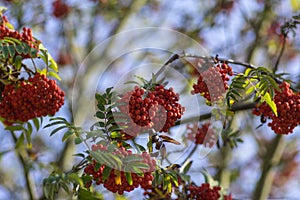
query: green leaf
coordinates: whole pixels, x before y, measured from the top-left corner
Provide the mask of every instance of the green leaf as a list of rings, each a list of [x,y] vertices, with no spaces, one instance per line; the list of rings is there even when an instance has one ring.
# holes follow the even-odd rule
[[[25,128],[21,125],[17,125],[19,126],[9,126],[4,129],[11,131],[16,131],[25,130]]]
[[[16,50],[18,54],[22,54],[23,52],[23,48],[21,44],[19,44],[15,46],[15,50]]]
[[[136,81],[127,81],[123,84],[133,84],[140,85],[140,83]]]
[[[18,149],[23,143],[25,139],[25,137],[23,133],[18,137],[16,144],[15,145],[15,149]]]
[[[147,146],[149,150],[149,153],[152,153],[153,151],[153,146],[151,137],[149,137],[149,141],[147,142]]]
[[[37,57],[38,50],[34,48],[31,48],[30,51],[30,57],[34,58]]]
[[[77,183],[76,184],[80,185],[80,187],[83,187],[83,182],[81,178],[75,173],[72,173],[68,175],[68,179],[73,183]]]
[[[31,49],[29,45],[26,43],[22,43],[23,48],[23,52],[25,55],[29,54]]]
[[[246,90],[245,94],[248,95],[254,92],[255,91],[255,87],[256,86],[252,85]]]
[[[137,174],[141,177],[145,176],[144,175],[143,171],[137,167],[136,166],[132,166],[130,169],[132,170],[132,172]]]
[[[68,138],[74,134],[74,131],[72,130],[68,130],[70,131],[65,132],[62,138],[62,142],[63,142],[68,139]]]
[[[123,163],[134,162],[144,161],[142,160],[144,159],[140,156],[134,155],[130,155],[128,156],[123,159]]]
[[[141,162],[134,162],[129,164],[134,165],[132,166],[136,167],[140,169],[147,169],[145,170],[149,169],[149,165],[145,163]]]
[[[79,188],[78,193],[78,200],[104,200],[104,198],[100,195],[95,196],[92,192],[82,188]]]
[[[106,105],[106,99],[101,95],[97,93],[96,92],[95,97],[98,103],[102,103],[100,104]]]
[[[10,57],[14,57],[16,52],[15,51],[15,47],[12,45],[8,45],[8,49]]]
[[[7,59],[9,54],[9,51],[7,46],[5,45],[3,45],[2,48],[2,54],[4,59]]]
[[[59,127],[53,130],[50,135],[51,136],[58,132],[59,131],[65,128],[68,128],[68,126],[66,125]]]
[[[105,119],[105,114],[103,112],[99,111],[96,112],[96,117],[98,117],[100,119]]]
[[[23,131],[25,132],[26,139],[29,146],[31,146],[31,140],[32,130],[32,126],[28,121],[27,126],[27,130]]]
[[[170,172],[169,174],[171,178],[171,182],[173,182],[177,188],[179,186],[178,179],[178,175],[174,173]]]
[[[123,135],[119,132],[114,131],[110,133],[112,134],[110,136],[113,140],[115,138],[119,138]],[[111,130],[110,129],[110,131],[111,131]]]
[[[133,144],[140,150],[138,151],[142,151],[142,152],[147,150],[141,145],[136,143]]]
[[[85,158],[85,155],[82,153],[76,153],[78,154],[74,154],[71,156],[82,157],[80,158]]]
[[[105,166],[104,170],[103,168],[102,180],[105,182],[108,178],[112,170],[113,169],[108,166]]]
[[[82,139],[78,137],[74,139],[74,143],[77,145],[81,143],[82,143]]]
[[[105,162],[105,161],[101,155],[97,150],[97,152],[95,151],[90,151],[90,154],[97,162],[98,163],[104,164]]]
[[[35,118],[32,120],[35,127],[37,131],[39,130],[40,126],[40,124],[38,118]]]
[[[218,186],[219,185],[218,181],[215,181],[209,173],[204,169],[202,170],[201,171],[201,172],[203,175],[205,179],[205,183],[209,183],[212,187],[214,186]]]
[[[58,72],[58,66],[54,59],[53,59],[49,53],[48,52],[49,63],[50,61],[49,68],[55,71],[56,72]]]
[[[47,128],[55,125],[62,124],[69,124],[65,121],[58,121],[48,124],[42,128]],[[50,121],[51,121],[51,120],[50,119]]]
[[[62,189],[63,188],[64,191],[69,194],[70,193],[69,188],[67,184],[68,183],[62,182],[60,182],[59,185]]]
[[[104,112],[105,111],[105,107],[104,104],[100,103],[98,103],[97,106],[100,111]]]
[[[111,91],[113,87],[108,88],[106,89],[106,93],[107,95],[110,94]]]
[[[193,162],[192,160],[187,160],[183,165],[181,168],[181,170],[183,174],[187,174],[187,173],[189,170]]]
[[[61,79],[57,72],[52,71],[48,71],[47,74],[48,76],[53,77],[60,81],[61,81]]]
[[[131,172],[125,172],[125,177],[129,185],[132,185],[133,184],[132,175],[131,177]]]

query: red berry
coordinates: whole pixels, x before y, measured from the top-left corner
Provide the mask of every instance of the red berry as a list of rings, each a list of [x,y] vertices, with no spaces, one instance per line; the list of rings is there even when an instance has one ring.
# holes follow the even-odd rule
[[[51,80],[44,78],[37,73],[34,77],[30,78],[26,81],[21,81],[15,85],[6,85],[2,94],[2,99],[0,103],[0,116],[6,119],[5,125],[8,125],[17,121],[26,122],[31,119],[48,115],[54,115],[60,108],[64,103],[64,94],[56,84],[56,82],[51,82],[57,87],[45,87],[50,84]]]
[[[253,109],[252,113],[258,116],[262,116],[268,118],[273,121],[268,124],[275,133],[280,134],[287,134],[292,133],[294,128],[300,124],[300,93],[295,93],[290,89],[290,85],[286,82],[284,82],[279,86],[282,91],[275,91],[274,101],[277,108],[277,112],[278,116],[276,116],[270,108],[265,102]]]

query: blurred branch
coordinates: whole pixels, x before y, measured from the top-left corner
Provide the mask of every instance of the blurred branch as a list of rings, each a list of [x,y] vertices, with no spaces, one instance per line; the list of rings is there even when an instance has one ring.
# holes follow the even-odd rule
[[[29,198],[31,200],[37,199],[37,197],[35,185],[34,181],[30,175],[30,171],[27,162],[29,156],[25,154],[27,154],[28,153],[23,153],[22,154],[21,149],[16,149],[16,153],[20,161],[23,171],[23,175],[25,179],[26,183],[26,187]],[[13,131],[10,131],[14,142],[16,144],[18,139],[17,138]]]
[[[271,190],[272,185],[274,178],[275,173],[274,171],[274,167],[277,166],[282,156],[285,145],[284,136],[280,135],[276,135],[276,136],[271,142],[269,148],[268,148],[266,153],[264,156],[264,160],[262,166],[262,172],[259,180],[256,185],[253,195],[253,199],[259,200],[263,200],[268,199],[268,196]]]
[[[278,69],[279,63],[285,49],[286,43],[286,39],[287,35],[285,34],[284,33],[283,38],[284,36],[283,41],[279,55],[277,58],[276,62],[273,69],[273,73],[275,73]]]
[[[186,157],[185,160],[180,164],[182,165],[187,162],[187,161],[195,152],[197,150],[198,144],[194,144],[194,146],[192,150],[190,152]]]
[[[263,38],[264,37],[261,37],[260,31],[261,31],[263,23],[267,18],[267,17],[273,9],[274,4],[275,3],[270,0],[266,0],[264,3],[264,8],[262,12],[256,15],[257,16],[255,17],[260,16],[259,21],[256,22],[253,28],[254,33],[255,35],[255,39],[251,46],[250,44],[249,47],[248,52],[245,61],[247,62],[251,62],[253,56],[256,48],[260,45]]]
[[[211,113],[208,113],[198,116],[191,117],[186,119],[177,121],[175,124],[176,125],[184,124],[197,121],[202,121],[210,118],[212,115]],[[234,104],[230,110],[230,111],[234,112],[246,110],[253,109],[255,107],[256,103],[250,102],[252,103],[238,104]]]

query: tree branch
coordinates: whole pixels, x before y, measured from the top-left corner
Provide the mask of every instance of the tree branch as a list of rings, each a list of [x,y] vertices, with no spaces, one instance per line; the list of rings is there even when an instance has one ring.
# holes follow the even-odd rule
[[[30,175],[30,171],[26,159],[27,161],[28,155],[21,154],[23,153],[18,149],[17,148],[16,153],[20,161],[23,171],[23,175],[25,179],[26,183],[26,187],[29,197],[30,200],[38,199],[37,198],[37,197],[35,185],[34,181]],[[10,131],[15,144],[17,143],[17,138],[13,131]]]
[[[279,64],[280,61],[285,49],[286,43],[286,39],[287,35],[285,34],[283,35],[284,37],[281,49],[278,57],[277,58],[276,62],[273,69],[273,73],[274,73],[278,70]]]
[[[262,172],[259,180],[256,185],[253,195],[252,199],[261,200],[268,199],[268,196],[271,190],[273,181],[274,179],[275,172],[273,170],[276,165],[278,165],[283,153],[285,145],[284,138],[282,135],[276,135],[276,136],[271,142],[269,148],[268,148],[266,153],[264,156],[264,160],[262,166]]]

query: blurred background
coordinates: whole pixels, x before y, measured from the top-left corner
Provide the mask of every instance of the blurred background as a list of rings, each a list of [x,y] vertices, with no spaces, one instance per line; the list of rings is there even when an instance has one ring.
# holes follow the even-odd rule
[[[120,0],[63,0],[57,1],[45,0],[41,1],[29,0],[1,0],[0,6],[8,7],[5,14],[17,30],[27,27],[32,28],[34,36],[40,40],[53,56],[59,65],[62,80],[60,84],[67,96],[64,107],[56,114],[83,126],[93,115],[94,107],[90,109],[93,93],[115,85],[122,85],[121,79],[132,79],[129,71],[151,78],[150,72],[135,67],[152,64],[151,69],[158,69],[173,53],[162,50],[153,49],[127,53],[116,58],[116,54],[127,45],[114,41],[113,36],[120,33],[125,41],[128,33],[129,43],[133,40],[144,42],[151,36],[142,37],[131,35],[131,30],[149,27],[157,27],[182,33],[201,45],[203,49],[197,53],[206,56],[215,56],[250,63],[256,66],[263,66],[272,70],[283,42],[280,27],[293,16],[300,13],[300,0],[214,0],[210,1],[200,0],[165,0],[161,1],[151,0]],[[234,130],[239,130],[243,142],[233,149],[227,148],[220,150],[216,148],[204,159],[197,162],[198,154],[190,158],[196,160],[191,170],[193,180],[199,184],[204,180],[198,169],[204,167],[231,192],[235,199],[250,199],[253,193],[258,186],[263,164],[276,135],[265,125],[256,130],[260,123],[260,118],[252,115],[250,110],[236,113],[231,126]],[[42,182],[54,169],[69,170],[77,161],[72,155],[87,148],[82,145],[74,145],[73,140],[62,143],[62,133],[49,137],[51,129],[41,130],[33,134],[33,147],[27,150],[26,162],[21,162],[14,151],[15,144],[9,133],[8,134],[1,125],[0,130],[0,199],[28,199],[24,170],[29,170],[30,182],[34,187],[36,199],[43,198]],[[279,159],[279,164],[272,168],[272,175],[270,199],[299,199],[300,192],[299,141],[300,130],[298,126],[292,134],[285,136],[282,144],[282,154]],[[277,73],[288,73],[287,78],[293,80],[293,88],[300,89],[300,32],[298,28],[294,34],[289,34]],[[193,110],[193,104],[205,104],[202,99],[188,99],[185,95],[190,93],[193,77],[188,82],[186,76],[175,81],[177,72],[172,71],[163,75],[171,80],[170,85],[183,95],[182,100],[189,110]],[[158,39],[149,43],[162,45],[178,51],[178,41],[165,41]],[[135,196],[143,194],[141,190],[125,195],[129,199],[142,199]],[[100,186],[99,190],[108,200],[115,197]],[[245,69],[233,64],[232,69],[238,73]],[[70,198],[62,191],[58,198],[63,199]],[[210,111],[207,107],[202,106],[202,114]],[[186,43],[186,52],[193,51]],[[186,128],[181,125],[181,137]],[[182,63],[174,63],[176,67],[181,67]],[[186,82],[182,87],[180,81]],[[48,124],[46,118],[43,125]],[[101,74],[101,78],[94,76]]]

